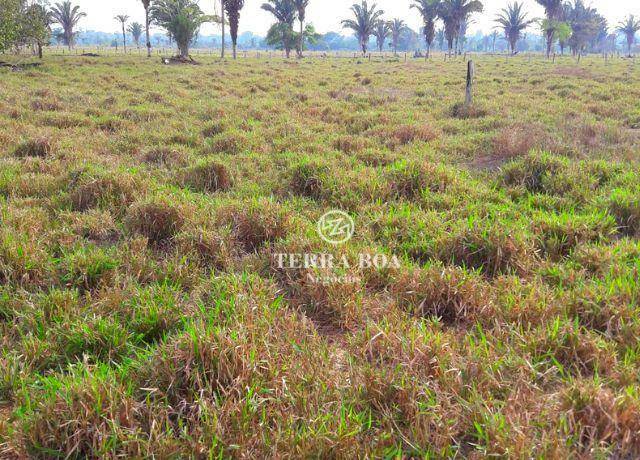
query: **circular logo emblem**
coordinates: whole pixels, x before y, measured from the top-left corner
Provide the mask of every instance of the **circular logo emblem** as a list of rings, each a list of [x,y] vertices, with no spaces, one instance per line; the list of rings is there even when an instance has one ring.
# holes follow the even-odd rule
[[[317,225],[319,236],[325,241],[331,244],[342,244],[347,242],[353,237],[355,230],[355,224],[353,218],[343,211],[336,210],[332,210],[323,215],[319,220]]]

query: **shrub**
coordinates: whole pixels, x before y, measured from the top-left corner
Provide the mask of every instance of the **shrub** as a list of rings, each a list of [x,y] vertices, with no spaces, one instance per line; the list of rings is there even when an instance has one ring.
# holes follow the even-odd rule
[[[507,274],[512,273],[522,275],[526,273],[530,268],[535,256],[532,246],[523,236],[497,223],[465,223],[439,240],[436,245],[436,249],[439,259],[444,262],[482,271],[491,277],[501,274]]]
[[[445,191],[449,185],[453,183],[455,179],[446,169],[431,163],[410,161],[400,163],[394,166],[388,174],[388,179],[391,195],[397,198],[401,198],[414,199],[418,197],[425,191],[429,191],[433,193],[441,193]]]
[[[635,192],[625,189],[616,189],[611,195],[608,204],[608,210],[615,218],[620,230],[624,235],[631,236],[640,237],[640,190]]]
[[[421,125],[403,125],[381,134],[381,137],[388,147],[392,149],[409,144],[416,141],[427,142],[431,141],[439,137],[438,131],[428,124],[423,124]]]
[[[148,201],[135,204],[128,210],[125,222],[127,229],[131,232],[145,236],[152,245],[163,245],[169,243],[181,229],[184,223],[184,218],[179,209],[165,201],[154,200],[156,201]]]
[[[229,190],[232,186],[232,179],[227,169],[223,164],[215,162],[203,162],[184,171],[182,175],[182,181],[184,185],[191,188],[196,191],[203,192],[216,192]]]
[[[463,103],[460,102],[453,105],[451,111],[453,118],[466,119],[482,118],[487,116],[488,112],[486,109],[476,104],[474,104],[467,106]]]
[[[546,134],[541,126],[521,123],[506,127],[499,132],[493,139],[493,153],[496,157],[508,159],[521,156],[527,154],[535,148],[542,148],[546,142],[545,140]]]
[[[586,455],[590,456],[607,445],[607,454],[620,458],[630,458],[640,456],[640,439],[636,436],[640,429],[640,402],[628,392],[621,398],[617,397],[613,390],[607,387],[601,386],[592,381],[579,380],[561,394],[562,410],[569,414],[569,428],[574,438],[578,443],[577,448]]]
[[[228,154],[235,155],[240,153],[245,149],[247,142],[245,135],[236,131],[230,131],[219,135],[207,140],[206,147],[206,152],[214,154]]]
[[[253,252],[259,249],[264,245],[285,238],[289,232],[290,224],[288,214],[281,208],[272,202],[265,200],[261,200],[241,207],[236,206],[221,210],[224,220],[228,221],[232,226],[237,240],[246,252]]]
[[[443,268],[439,266],[434,266],[429,268],[403,273],[396,277],[391,286],[391,291],[400,306],[419,316],[440,318],[444,324],[471,324],[491,318],[495,308],[489,287],[478,277],[460,268]]]
[[[135,197],[142,193],[140,185],[135,179],[128,175],[123,173],[116,173],[116,174],[82,177],[78,180],[78,184],[74,187],[70,193],[70,199],[72,207],[74,211],[84,212],[91,209],[105,207],[111,208],[116,214],[120,214],[119,210],[123,210],[134,201]]]
[[[351,154],[355,153],[360,152],[369,146],[369,143],[367,139],[359,136],[351,135],[344,135],[346,136],[341,136],[334,140],[332,144],[333,148],[342,152],[346,154]]]
[[[567,161],[558,157],[546,154],[537,155],[533,154],[509,164],[503,168],[501,175],[501,180],[505,185],[512,186],[520,186],[532,193],[544,193],[552,191],[548,184],[554,175],[565,170],[568,166]]]
[[[182,164],[184,161],[184,154],[178,150],[165,147],[158,147],[147,150],[143,154],[143,161],[153,164],[167,166]]]
[[[555,259],[567,256],[574,248],[580,244],[597,242],[606,240],[614,233],[616,225],[614,219],[603,213],[597,213],[586,215],[571,213],[546,214],[536,217],[532,223],[533,232],[539,237],[538,246],[545,254]]]
[[[63,271],[61,279],[67,287],[78,288],[81,290],[89,290],[97,288],[103,282],[108,281],[110,276],[118,266],[118,261],[107,251],[97,248],[92,248],[83,247],[76,251],[63,256],[61,260],[61,267]]]
[[[45,137],[41,137],[36,139],[25,141],[16,147],[13,153],[17,158],[34,157],[38,157],[43,158],[49,155],[53,152],[53,146],[50,139]]]
[[[327,188],[327,177],[329,173],[329,169],[327,166],[312,162],[306,161],[295,166],[292,172],[290,186],[292,191],[299,195],[311,198],[318,199],[330,192]]]
[[[115,382],[115,378],[91,375],[71,375],[61,380],[51,379],[44,383],[46,393],[35,400],[31,410],[24,419],[25,447],[33,454],[40,457],[92,458],[106,456],[118,452],[123,456],[135,455],[135,450],[127,450],[126,445],[127,433],[132,433],[142,428],[141,424],[135,421],[134,410],[135,403],[126,393],[125,389]]]
[[[225,131],[225,125],[221,122],[213,122],[204,127],[202,131],[202,135],[206,138],[211,138],[221,134]]]

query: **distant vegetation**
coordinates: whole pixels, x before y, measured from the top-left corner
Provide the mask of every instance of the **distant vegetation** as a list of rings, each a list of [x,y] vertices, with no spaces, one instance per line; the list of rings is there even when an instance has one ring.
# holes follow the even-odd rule
[[[293,49],[299,58],[305,49],[317,51],[367,51],[377,45],[378,51],[414,51],[438,49],[449,53],[510,51],[513,55],[520,51],[545,51],[548,56],[557,49],[562,55],[567,47],[573,54],[614,52],[624,50],[631,55],[640,26],[640,21],[631,15],[619,24],[609,24],[595,8],[590,7],[582,0],[536,0],[545,10],[545,18],[534,18],[527,14],[523,3],[511,2],[495,19],[496,28],[501,32],[468,34],[468,28],[475,14],[481,14],[484,6],[480,0],[406,0],[419,16],[423,26],[416,32],[404,24],[394,29],[403,18],[386,18],[376,4],[362,1],[353,5],[353,18],[344,18],[343,25],[354,33],[352,37],[333,32],[318,34],[313,26],[313,18],[306,17],[309,0],[268,0],[262,7],[273,14],[275,21],[264,38],[249,32],[238,34],[244,0],[219,0],[218,15],[208,16],[203,15],[197,0],[143,0],[139,6],[144,7],[150,26],[164,29],[165,33],[149,33],[146,43],[150,53],[152,47],[173,47],[182,36],[178,54],[184,55],[188,47],[219,48],[224,40],[224,35],[203,36],[199,33],[200,25],[206,22],[217,24],[223,32],[230,31],[233,49],[281,49],[288,57]],[[141,28],[147,31],[147,26],[139,24],[126,28],[124,37],[119,33],[80,31],[81,19],[87,15],[69,0],[49,8],[39,0],[1,0],[0,51],[32,47],[38,53],[48,44],[119,46],[129,41],[140,47]],[[166,13],[170,11],[180,16],[180,21],[167,20]],[[196,9],[201,12],[195,16],[191,15]],[[157,16],[149,14],[153,7]],[[118,17],[128,16],[124,10]],[[183,29],[177,36],[177,27]],[[158,16],[161,8],[165,14]]]

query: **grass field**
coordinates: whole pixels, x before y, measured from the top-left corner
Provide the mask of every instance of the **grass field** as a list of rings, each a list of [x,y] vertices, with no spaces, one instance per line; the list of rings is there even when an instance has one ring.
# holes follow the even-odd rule
[[[639,294],[640,246],[640,67],[631,60],[514,58],[476,57],[476,105],[463,108],[466,62],[328,59],[299,61],[242,59],[236,63],[203,57],[199,66],[162,66],[157,58],[115,57],[47,57],[43,66],[18,72],[0,69],[0,457],[81,458],[401,457],[632,458],[640,454],[640,340]],[[282,268],[274,256],[289,253],[357,257],[362,254],[397,255],[400,267]],[[356,222],[355,238],[339,247],[324,242],[316,231],[316,220],[331,208],[348,212]],[[313,283],[315,276],[343,276],[346,282]]]

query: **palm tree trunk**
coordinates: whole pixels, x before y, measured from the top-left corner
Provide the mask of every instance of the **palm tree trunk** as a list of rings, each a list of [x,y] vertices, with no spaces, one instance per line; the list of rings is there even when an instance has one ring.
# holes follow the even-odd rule
[[[426,55],[427,59],[430,59],[430,54],[431,46],[428,42],[427,44],[427,51]]]
[[[236,60],[237,58],[237,45],[235,41],[233,43],[233,59]]]
[[[123,21],[122,28],[123,36],[123,40],[124,54],[126,54],[126,34],[124,22]]]
[[[300,32],[298,48],[299,47],[298,53],[298,57],[301,58],[303,57],[304,34],[304,21],[300,19]]]
[[[149,27],[150,29],[149,12],[148,8],[146,9],[145,10],[146,32],[146,36],[147,56],[149,59],[151,56],[151,49],[150,34]]]
[[[224,0],[220,0],[221,6],[221,10],[222,30],[222,34],[221,53],[221,58],[225,58],[225,11]]]

